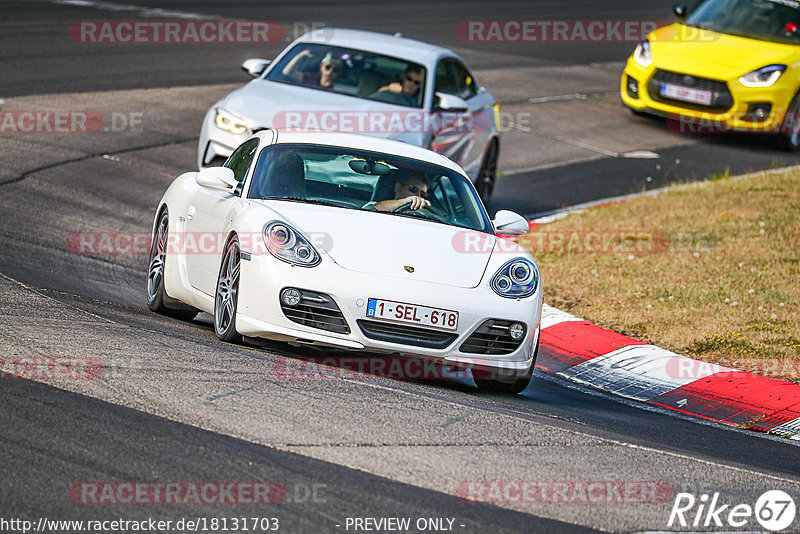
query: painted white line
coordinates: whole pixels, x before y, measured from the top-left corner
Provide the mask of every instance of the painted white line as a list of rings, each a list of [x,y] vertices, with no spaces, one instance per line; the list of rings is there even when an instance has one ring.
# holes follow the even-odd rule
[[[694,360],[652,345],[642,345],[625,347],[577,365],[558,374],[567,378],[626,397],[642,401],[646,401],[718,372],[732,371],[731,369]]]
[[[111,2],[99,0],[49,0],[53,3],[75,7],[82,7],[115,12],[131,12],[137,15],[145,17],[158,17],[189,20],[198,20],[219,19],[217,17],[188,12],[155,8],[125,4],[119,4]]]
[[[538,97],[529,98],[528,103],[534,104],[555,102],[577,100],[584,100],[598,98],[605,98],[619,95],[617,91],[608,91],[604,92],[577,93],[557,95]]]
[[[789,439],[800,441],[800,418],[799,418],[778,426],[770,430],[768,433],[790,438]]]

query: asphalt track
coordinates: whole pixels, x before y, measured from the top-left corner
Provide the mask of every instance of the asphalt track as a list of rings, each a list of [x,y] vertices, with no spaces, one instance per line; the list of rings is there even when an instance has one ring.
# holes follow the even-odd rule
[[[0,96],[15,109],[91,109],[143,113],[144,131],[66,136],[2,136],[0,180],[0,336],[7,356],[92,356],[104,363],[105,375],[92,381],[0,381],[0,448],[0,518],[97,519],[263,516],[278,517],[285,532],[336,532],[348,517],[452,517],[461,532],[580,532],[587,528],[623,532],[666,529],[672,502],[591,504],[572,502],[477,504],[457,499],[458,484],[469,480],[596,481],[664,481],[676,491],[720,493],[727,503],[752,502],[769,488],[800,496],[800,470],[796,446],[782,440],[706,424],[624,402],[538,374],[523,395],[507,397],[477,393],[470,380],[418,381],[383,379],[285,380],[274,370],[305,351],[281,345],[235,347],[218,343],[206,315],[188,324],[149,314],[142,298],[146,259],[141,255],[75,255],[66,248],[68,236],[81,231],[148,231],[156,202],[172,178],[192,165],[200,116],[210,103],[243,79],[237,65],[245,57],[274,55],[282,45],[255,51],[247,46],[94,46],[67,41],[66,26],[76,20],[137,19],[138,14],[37,2],[5,2],[0,8]],[[459,19],[665,18],[668,4],[644,1],[627,7],[610,2],[511,2],[499,7],[484,2],[351,4],[318,2],[272,5],[253,2],[137,2],[147,6],[232,18],[326,24],[404,33],[453,47],[468,60],[505,109],[533,115],[530,130],[511,129],[504,138],[503,171],[492,208],[509,207],[527,214],[724,172],[746,171],[799,161],[758,139],[726,136],[696,138],[670,133],[661,122],[630,117],[613,98],[613,82],[631,44],[526,43],[498,46],[458,41],[453,28]],[[296,492],[317,483],[325,495],[321,500],[291,498],[279,505],[90,505],[72,503],[67,490],[83,481],[275,481]],[[596,95],[574,101],[531,104],[529,98],[578,92]],[[658,159],[624,157],[636,150],[653,151]]]

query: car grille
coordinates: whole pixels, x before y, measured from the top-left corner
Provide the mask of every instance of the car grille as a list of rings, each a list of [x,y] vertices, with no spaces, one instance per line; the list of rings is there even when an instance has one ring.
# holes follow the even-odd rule
[[[726,82],[688,75],[658,69],[655,73],[648,84],[649,95],[652,100],[685,108],[702,111],[726,111],[734,105],[733,99]],[[665,97],[660,94],[661,83],[668,83],[712,92],[712,101],[708,106]]]
[[[333,299],[329,295],[306,290],[300,290],[302,298],[297,305],[289,306],[280,301],[282,311],[289,320],[310,327],[343,334],[350,334],[350,329],[341,311]]]
[[[457,334],[429,329],[367,320],[358,320],[357,323],[365,336],[371,339],[393,343],[433,349],[443,349],[449,346],[457,338]]]
[[[461,346],[460,351],[466,353],[489,354],[496,355],[509,354],[515,351],[521,344],[525,338],[524,334],[520,340],[514,340],[508,333],[508,327],[514,322],[508,321],[491,319],[484,322]]]

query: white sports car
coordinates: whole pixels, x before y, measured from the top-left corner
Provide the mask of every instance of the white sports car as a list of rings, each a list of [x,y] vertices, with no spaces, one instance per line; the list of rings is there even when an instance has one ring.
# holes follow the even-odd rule
[[[245,336],[433,359],[450,368],[470,368],[479,386],[496,391],[519,392],[527,386],[533,371],[538,346],[542,293],[539,270],[531,255],[511,240],[499,238],[497,233],[510,236],[526,234],[530,226],[520,215],[501,210],[491,222],[468,177],[457,164],[431,151],[394,141],[343,133],[286,134],[272,129],[258,132],[236,149],[223,166],[180,175],[165,192],[156,212],[147,283],[147,299],[151,310],[177,317],[193,317],[199,309],[213,315],[216,334],[223,341],[236,342]]]
[[[309,32],[290,44],[275,60],[249,59],[241,67],[256,79],[214,104],[203,119],[198,149],[198,166],[219,165],[252,133],[268,128],[297,132],[330,130],[395,139],[441,153],[460,165],[474,183],[482,199],[487,202],[494,186],[499,150],[498,120],[499,112],[493,95],[482,87],[461,58],[450,50],[403,37],[364,31],[327,28]]]

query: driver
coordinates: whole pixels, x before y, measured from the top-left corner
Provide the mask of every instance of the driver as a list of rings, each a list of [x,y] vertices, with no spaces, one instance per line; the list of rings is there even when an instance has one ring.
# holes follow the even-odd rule
[[[423,208],[430,207],[431,203],[427,200],[430,185],[427,179],[423,177],[403,177],[394,184],[395,199],[381,201],[374,204],[374,208],[379,211],[393,211],[409,203],[409,209],[415,211]]]

